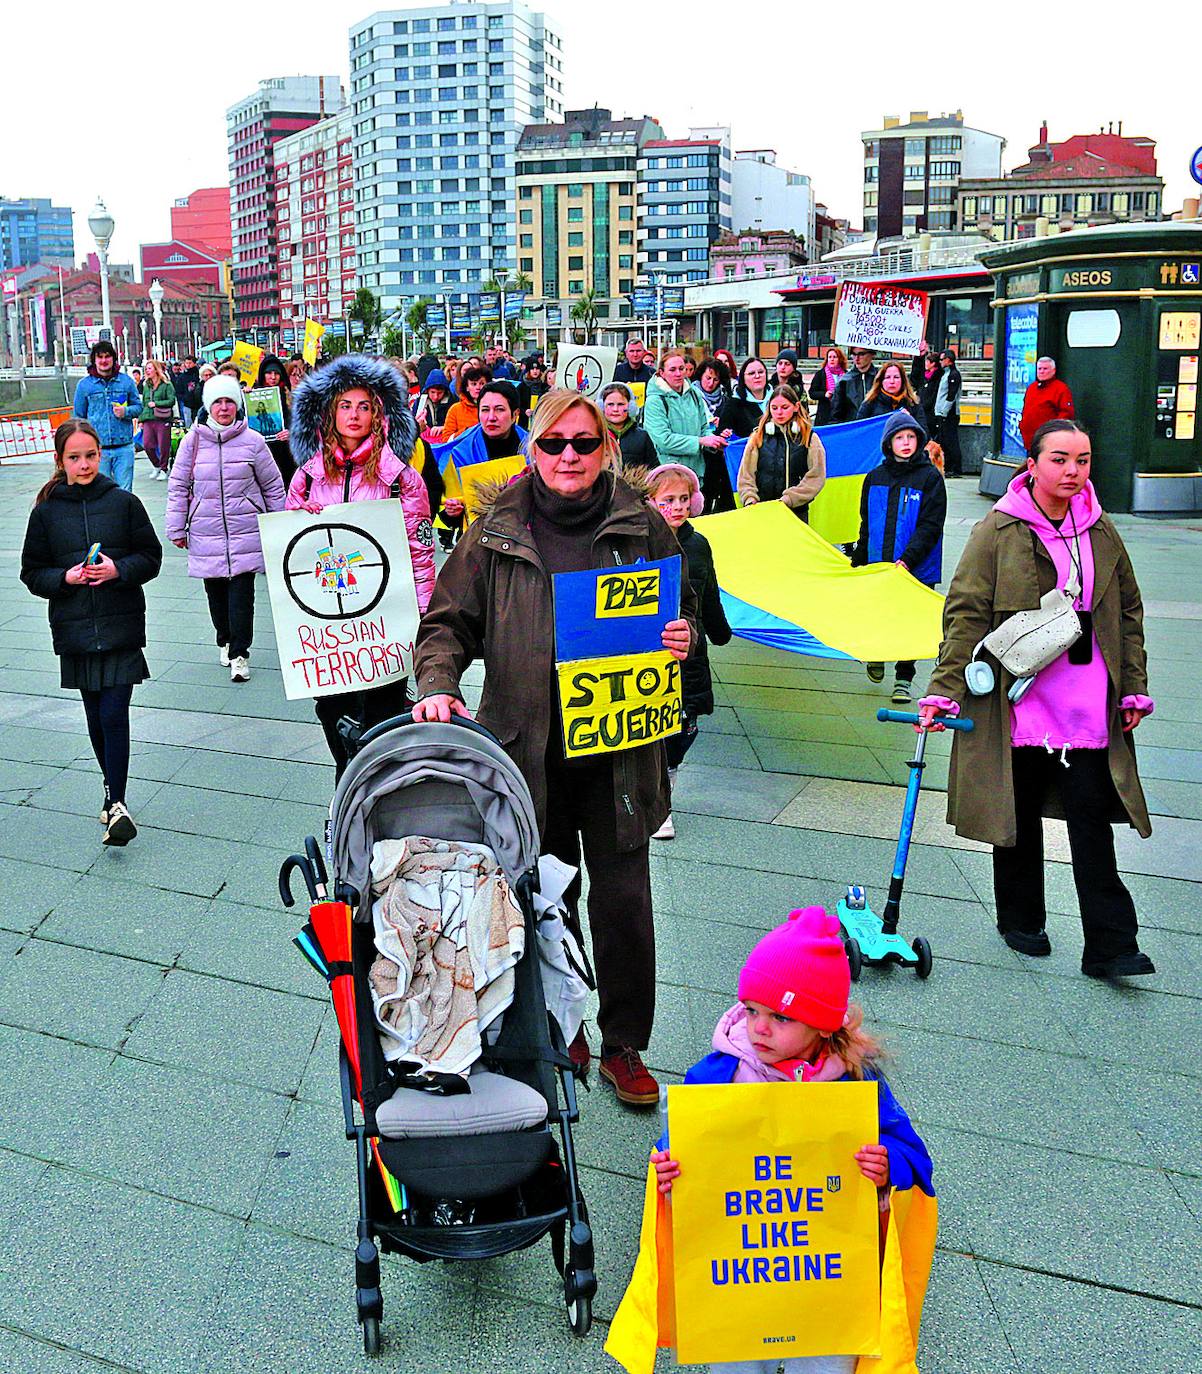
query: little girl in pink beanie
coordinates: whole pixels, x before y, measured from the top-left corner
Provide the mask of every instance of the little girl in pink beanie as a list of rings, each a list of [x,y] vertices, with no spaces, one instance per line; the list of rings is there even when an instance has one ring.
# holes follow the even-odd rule
[[[861,1173],[882,1190],[882,1207],[887,1206],[887,1190],[917,1186],[933,1197],[932,1163],[925,1146],[880,1072],[881,1048],[862,1028],[862,1010],[849,1002],[850,974],[837,919],[818,906],[792,911],[787,921],[764,936],[753,948],[738,978],[739,1002],[721,1017],[713,1034],[713,1051],[687,1071],[685,1083],[826,1082],[851,1079],[875,1081],[878,1085],[879,1141],[865,1143],[854,1156]],[[785,1374],[851,1374],[856,1362],[854,1355],[797,1357],[784,1361]],[[667,1148],[658,1148],[651,1156],[661,1193],[668,1193],[681,1170]],[[777,1360],[710,1366],[742,1374],[776,1371]]]

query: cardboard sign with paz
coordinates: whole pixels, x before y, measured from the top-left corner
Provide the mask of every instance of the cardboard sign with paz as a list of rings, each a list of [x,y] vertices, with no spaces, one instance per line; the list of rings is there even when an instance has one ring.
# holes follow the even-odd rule
[[[862,1145],[878,1140],[877,1084],[870,1082],[672,1085],[667,1089],[670,1149],[681,1170],[671,1194],[676,1356],[681,1364],[786,1360],[797,1356],[880,1353],[879,1217],[876,1188],[861,1174],[853,1156]]]
[[[679,732],[682,722],[680,663],[662,647],[663,626],[680,615],[681,561],[678,556],[659,561],[555,575],[553,581],[556,660],[565,753],[570,758],[636,747]]]
[[[303,511],[271,512],[258,516],[283,684],[288,700],[370,688],[402,679],[411,673],[419,612],[402,506],[398,499],[332,505],[317,514]]]

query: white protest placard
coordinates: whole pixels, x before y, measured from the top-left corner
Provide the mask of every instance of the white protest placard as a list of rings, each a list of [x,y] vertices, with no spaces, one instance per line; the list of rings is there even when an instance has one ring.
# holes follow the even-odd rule
[[[570,344],[561,344],[557,347],[555,375],[557,388],[570,390],[599,403],[601,389],[613,376],[618,356],[617,348]]]
[[[399,500],[366,501],[328,506],[318,514],[302,511],[267,513],[258,518],[284,690],[289,700],[371,688],[403,679],[412,672],[414,646],[419,620],[416,591],[402,506]]]
[[[844,348],[862,348],[884,353],[917,354],[925,332],[928,304],[927,293],[890,284],[847,280],[842,283],[836,298],[833,335],[835,343]]]

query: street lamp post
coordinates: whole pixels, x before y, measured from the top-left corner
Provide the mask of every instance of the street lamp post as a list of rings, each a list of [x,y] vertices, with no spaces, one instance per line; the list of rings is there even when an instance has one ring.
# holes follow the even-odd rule
[[[155,335],[155,355],[161,360],[163,356],[162,329],[162,304],[166,290],[158,279],[154,279],[148,289],[148,294],[153,312]]]
[[[147,341],[148,327],[145,318],[140,318],[138,322],[141,333],[142,341],[142,350],[141,354],[143,371],[145,368],[148,360]]]
[[[96,243],[100,265],[102,305],[102,323],[112,336],[109,290],[108,265],[108,252],[115,226],[112,216],[107,210],[102,199],[98,198],[96,205],[89,216],[88,223]]]
[[[501,342],[501,348],[504,353],[508,353],[508,341],[506,319],[506,300],[505,291],[508,275],[508,268],[503,265],[494,267],[494,277],[499,287],[499,303]]]
[[[123,342],[122,357],[123,364],[128,368],[129,362],[129,329],[127,324],[122,331],[122,338]]]

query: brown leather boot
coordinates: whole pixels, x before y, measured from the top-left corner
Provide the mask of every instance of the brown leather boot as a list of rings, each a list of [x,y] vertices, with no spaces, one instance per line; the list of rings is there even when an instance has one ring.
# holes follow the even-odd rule
[[[601,1076],[612,1084],[619,1100],[628,1105],[644,1107],[657,1105],[659,1096],[659,1085],[644,1065],[639,1052],[627,1046],[614,1050],[603,1047],[599,1071]]]

